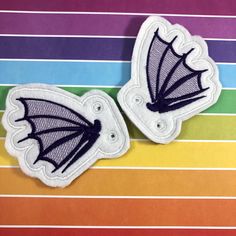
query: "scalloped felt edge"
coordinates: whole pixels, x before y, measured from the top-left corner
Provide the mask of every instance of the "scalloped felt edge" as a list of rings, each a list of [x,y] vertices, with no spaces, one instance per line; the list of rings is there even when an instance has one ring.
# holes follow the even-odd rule
[[[68,185],[85,171],[99,159],[106,158],[115,158],[121,156],[126,152],[127,152],[130,146],[129,134],[124,120],[117,106],[111,97],[102,91],[92,90],[80,97],[72,94],[56,87],[44,84],[26,84],[28,85],[17,86],[9,91],[6,101],[6,109],[2,119],[3,125],[7,131],[5,145],[6,149],[10,154],[18,159],[21,170],[29,176],[38,178],[47,185],[53,187],[64,187]],[[22,105],[16,101],[16,97],[24,96],[47,99],[64,105],[84,115],[89,120],[93,121],[98,116],[102,123],[102,128],[101,135],[92,147],[63,174],[59,173],[49,174],[52,169],[52,164],[45,161],[39,161],[40,163],[36,167],[29,163],[28,158],[36,159],[38,144],[36,140],[30,139],[25,143],[20,145],[16,142],[19,140],[19,135],[25,138],[31,129],[27,121],[16,124],[15,119],[24,117],[24,109]],[[118,139],[116,143],[109,143],[106,135],[109,130],[115,130],[118,135]],[[98,100],[103,106],[103,111],[99,115],[92,111],[91,106],[97,102]],[[34,152],[30,152],[31,149],[37,150]]]
[[[215,62],[209,57],[206,42],[199,36],[193,36],[182,26],[177,24],[173,25],[162,17],[154,16],[150,16],[142,25],[137,37],[134,48],[131,63],[131,78],[121,89],[118,94],[118,101],[122,108],[129,118],[148,138],[157,143],[167,144],[174,140],[180,133],[182,122],[190,118],[213,105],[218,100],[221,90],[221,85],[219,79],[219,73]],[[148,94],[148,90],[146,70],[146,63],[149,49],[154,33],[157,29],[162,39],[169,43],[176,35],[177,37],[173,44],[174,51],[181,55],[194,46],[194,51],[187,57],[186,62],[187,64],[196,70],[207,69],[207,73],[203,73],[202,80],[203,87],[208,87],[210,88],[203,93],[207,96],[180,109],[179,109],[161,114],[158,112],[152,112],[147,109],[146,105],[150,100],[150,95]],[[156,126],[161,127],[161,130]],[[136,99],[139,103],[135,102]]]

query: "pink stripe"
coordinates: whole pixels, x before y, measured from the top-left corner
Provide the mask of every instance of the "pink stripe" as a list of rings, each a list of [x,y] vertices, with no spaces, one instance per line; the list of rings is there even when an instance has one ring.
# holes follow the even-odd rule
[[[235,0],[207,0],[203,1],[195,0],[167,0],[163,1],[159,0],[119,0],[115,1],[107,0],[95,0],[91,1],[85,0],[55,0],[51,1],[47,0],[20,0],[0,0],[0,9],[13,10],[24,10],[47,11],[87,11],[110,12],[132,12],[155,13],[164,13],[187,14],[193,14],[228,15],[236,15],[236,7]]]
[[[146,16],[116,15],[73,14],[36,14],[0,13],[0,34],[16,34],[49,35],[100,35],[123,36],[136,36],[141,25],[146,18]],[[181,24],[187,28],[193,34],[200,35],[206,38],[226,38],[224,39],[236,38],[236,32],[235,28],[236,22],[236,18],[216,18],[202,17],[204,18],[196,17],[169,17],[165,17],[172,22]]]

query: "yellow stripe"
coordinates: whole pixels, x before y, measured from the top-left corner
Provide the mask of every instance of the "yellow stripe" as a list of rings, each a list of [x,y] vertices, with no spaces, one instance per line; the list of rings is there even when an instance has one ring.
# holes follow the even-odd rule
[[[155,144],[150,142],[132,141],[131,148],[128,153],[121,157],[116,159],[99,160],[94,166],[101,167],[139,167],[184,168],[236,168],[236,143],[232,142],[216,142],[218,143],[210,142],[176,142],[166,145]],[[6,152],[4,146],[4,140],[0,140],[0,166],[12,166],[17,165],[17,161]]]
[[[104,169],[91,169],[86,172],[69,186],[65,188],[50,188],[46,186],[40,181],[26,176],[20,169],[0,168],[0,195],[4,194],[11,195],[41,195],[76,196],[81,195],[86,196],[195,196],[236,197],[236,190],[235,185],[236,175],[236,171],[219,170],[152,170]]]
[[[3,166],[18,166],[18,163],[16,159],[8,154],[6,150],[4,145],[5,141],[6,140],[2,139],[0,141],[0,165]]]

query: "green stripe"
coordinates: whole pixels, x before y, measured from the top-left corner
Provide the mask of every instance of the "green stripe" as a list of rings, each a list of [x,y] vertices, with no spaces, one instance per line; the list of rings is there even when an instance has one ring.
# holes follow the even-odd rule
[[[183,121],[181,132],[177,139],[180,140],[236,140],[236,116],[216,116],[198,115],[184,122]],[[144,136],[131,122],[126,119],[127,124],[131,138],[141,139],[145,138]]]
[[[221,96],[220,97],[217,103],[208,109],[203,112],[204,113],[225,113],[236,114],[236,103],[235,105],[236,97],[236,90],[222,90]],[[116,100],[116,96],[118,91],[119,91],[119,88],[100,88],[92,87],[94,88],[88,87],[61,87],[65,90],[80,96],[84,94],[86,92],[92,89],[97,89],[105,91],[107,93]],[[5,101],[7,94],[9,90],[13,86],[0,86],[0,110],[4,110],[5,108]]]
[[[177,139],[182,140],[236,140],[236,116],[224,116],[202,115],[198,115],[184,122],[183,122],[181,134]],[[146,137],[128,120],[126,116],[125,119],[129,130],[130,138],[143,139]],[[5,131],[1,124],[0,127],[0,137],[5,137]],[[4,113],[0,112],[0,119],[3,114]]]
[[[184,122],[183,124],[182,131],[178,139],[200,140],[236,140],[236,117],[234,116],[196,116],[191,119]]]
[[[105,92],[111,96],[112,98],[116,100],[116,96],[119,90],[119,88],[104,88],[98,87],[100,88],[94,87],[60,87],[63,89],[67,91],[77,95],[80,96],[89,91],[92,89],[96,89],[101,90]],[[0,86],[0,110],[4,110],[5,108],[5,102],[8,91],[14,86]]]
[[[236,98],[236,90],[223,90],[222,89],[221,94],[216,104],[212,106],[206,110],[201,113],[211,113],[236,114],[236,102],[235,104]]]

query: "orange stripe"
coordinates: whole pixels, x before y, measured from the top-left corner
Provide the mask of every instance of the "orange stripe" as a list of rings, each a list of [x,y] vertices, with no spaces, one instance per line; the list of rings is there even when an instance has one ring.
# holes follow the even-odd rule
[[[166,199],[93,199],[89,198],[85,199],[37,198],[6,198],[0,198],[1,213],[0,218],[0,224],[7,225],[88,225],[101,226],[105,225],[110,226],[171,226],[236,226],[235,218],[236,206],[236,200],[220,200]]]
[[[22,194],[55,195],[94,195],[133,196],[214,196],[236,196],[235,179],[236,181],[236,171],[204,171],[196,170],[192,171],[188,170],[124,170],[92,169],[85,172],[82,176],[78,178],[69,186],[63,189],[59,188],[50,188],[44,185],[38,180],[29,177],[24,174],[18,169],[9,169],[5,168],[0,170],[0,194]]]

